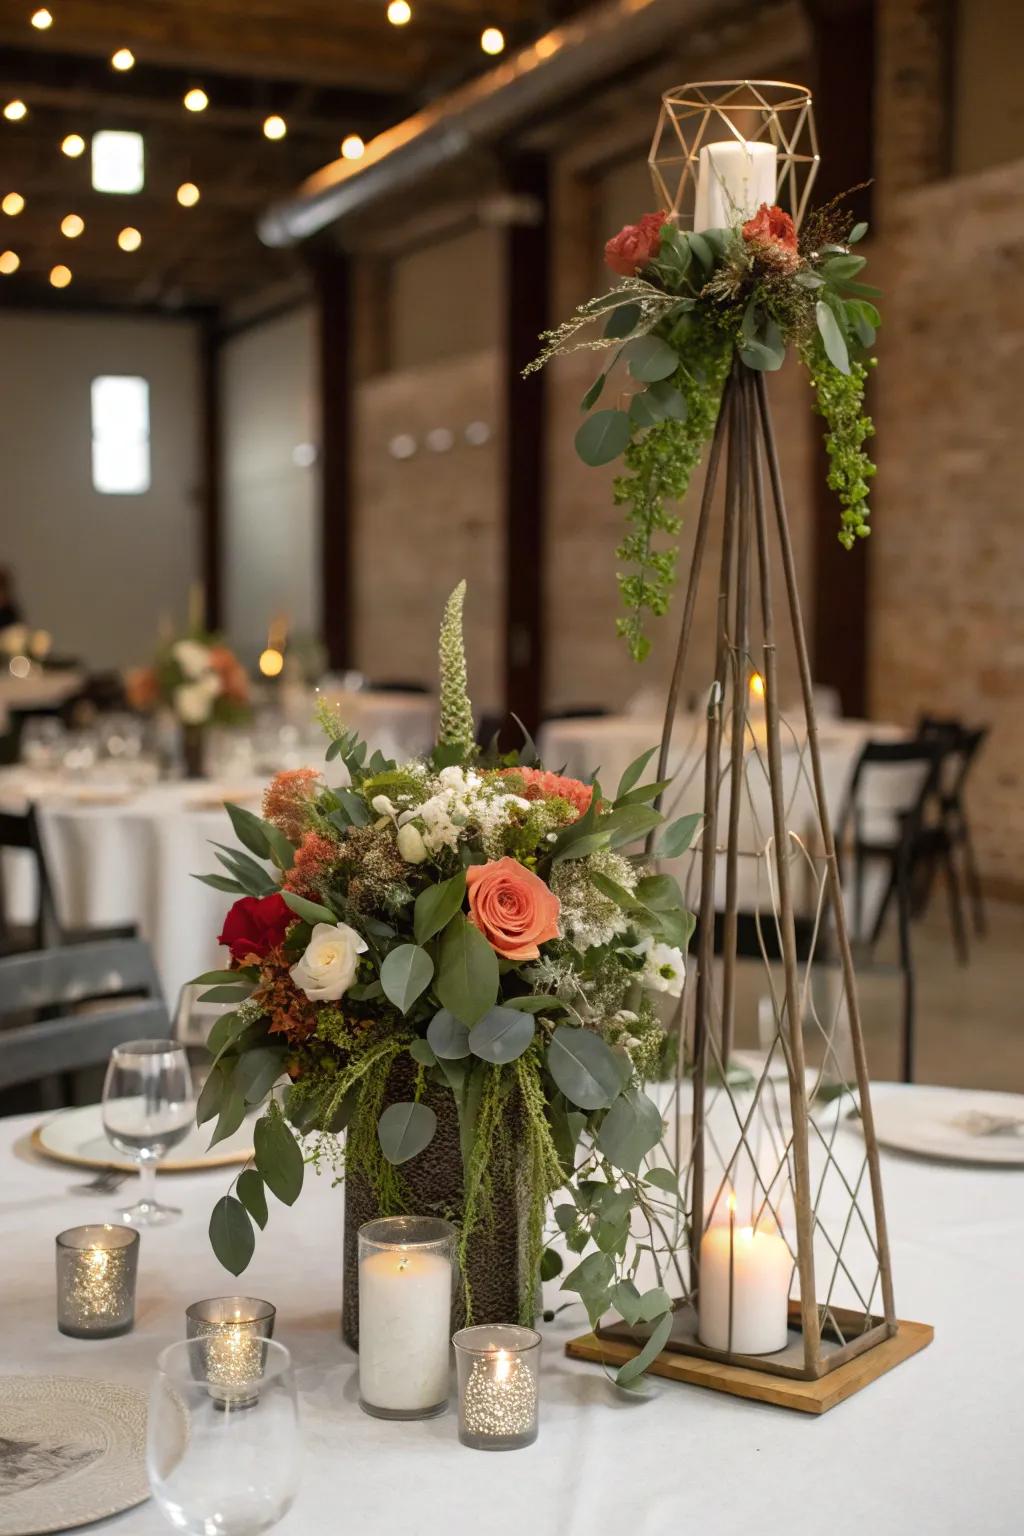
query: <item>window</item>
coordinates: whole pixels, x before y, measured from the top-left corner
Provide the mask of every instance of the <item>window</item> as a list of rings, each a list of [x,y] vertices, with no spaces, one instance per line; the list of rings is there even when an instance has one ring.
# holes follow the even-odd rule
[[[149,384],[144,378],[129,376],[101,376],[94,379],[91,386],[92,444],[92,477],[94,490],[106,494],[141,494],[150,488]]]
[[[141,134],[133,131],[105,130],[93,134],[91,144],[91,173],[92,185],[95,190],[106,193],[131,194],[140,192],[144,185],[144,141]]]

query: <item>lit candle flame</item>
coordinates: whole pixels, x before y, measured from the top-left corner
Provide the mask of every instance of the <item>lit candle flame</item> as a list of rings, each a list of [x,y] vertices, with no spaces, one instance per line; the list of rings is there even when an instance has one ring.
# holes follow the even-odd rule
[[[511,1358],[509,1352],[504,1349],[499,1349],[497,1353],[494,1377],[496,1381],[504,1381],[508,1379],[511,1368]]]
[[[749,686],[751,696],[757,699],[763,699],[765,692],[765,685],[764,680],[761,674],[755,671],[751,676]]]

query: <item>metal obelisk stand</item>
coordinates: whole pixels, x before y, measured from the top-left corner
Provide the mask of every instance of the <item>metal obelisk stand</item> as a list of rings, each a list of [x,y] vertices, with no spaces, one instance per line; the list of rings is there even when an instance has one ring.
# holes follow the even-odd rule
[[[665,1352],[653,1368],[664,1374],[819,1412],[929,1342],[930,1328],[897,1322],[866,1056],[836,853],[819,750],[812,683],[782,484],[763,374],[749,369],[737,356],[727,380],[708,461],[660,750],[658,779],[671,778],[672,735],[688,655],[723,455],[726,461],[722,544],[718,578],[713,678],[708,689],[696,991],[692,1047],[693,1101],[688,1200],[690,1292],[677,1303],[675,1323]],[[782,1164],[794,1230],[793,1252],[800,1299],[790,1304],[789,1345],[773,1355],[752,1356],[707,1348],[698,1341],[700,1244],[706,1225],[708,1104],[715,1094],[726,1100],[739,1127],[737,1149],[751,1159],[760,1211],[776,1218],[779,1198],[757,1167],[747,1135],[768,1082],[766,1072],[746,1100],[730,1084],[737,989],[742,800],[753,729],[748,714],[748,680],[755,669],[764,680],[763,746],[772,809],[765,858],[773,889],[772,940],[783,978],[775,1014],[777,1038],[788,1081],[789,1129]],[[772,586],[772,521],[784,579],[785,598],[805,717],[816,838],[824,870],[820,917],[838,963],[851,1045],[857,1110],[864,1144],[861,1174],[847,1182],[809,1107],[802,996],[791,867],[794,838],[788,828],[779,697],[778,630]],[[856,1210],[872,1250],[873,1284],[856,1293],[863,1305],[852,1310],[833,1305],[833,1291],[840,1268],[852,1280],[842,1252]],[[827,1232],[819,1206],[824,1174],[812,1189],[811,1142],[825,1146],[826,1171],[835,1166],[850,1198],[850,1210],[839,1241]],[[616,1323],[573,1352],[596,1359],[601,1348],[636,1346],[644,1331]],[[835,1268],[824,1299],[817,1297],[815,1269],[815,1237],[835,1254]],[[720,929],[720,984],[716,991],[716,875],[724,857],[725,877]],[[720,808],[723,743],[727,746],[729,793],[724,816]],[[870,1193],[870,1225],[856,1202],[865,1170]],[[751,1388],[751,1372],[765,1373],[764,1392]],[[840,1370],[870,1350],[870,1359],[847,1372]],[[733,1170],[729,1160],[713,1208]],[[778,1378],[789,1378],[791,1402]],[[769,517],[765,467],[774,516]],[[751,622],[757,607],[761,629]]]

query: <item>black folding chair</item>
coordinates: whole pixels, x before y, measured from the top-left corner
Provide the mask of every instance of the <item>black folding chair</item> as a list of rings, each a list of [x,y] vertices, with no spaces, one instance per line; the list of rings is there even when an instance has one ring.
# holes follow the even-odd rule
[[[53,887],[42,839],[37,808],[31,804],[25,813],[0,812],[0,856],[4,850],[20,851],[30,856],[34,865],[37,895],[35,911],[27,925],[12,924],[6,901],[0,864],[0,955],[20,950],[39,950],[49,946],[80,943],[106,939],[132,939],[138,932],[134,924],[98,928],[76,929],[63,924],[58,914]]]
[[[169,1038],[171,1026],[148,946],[138,939],[81,944],[0,958],[0,1086],[5,1102],[1,1112],[10,1113],[27,1107],[6,1091],[37,1083],[43,1108],[70,1101],[72,1074],[104,1064],[114,1046],[138,1038]]]
[[[976,935],[985,936],[986,921],[980,877],[968,820],[965,799],[966,782],[980,750],[988,735],[987,727],[969,728],[960,719],[922,715],[919,722],[919,734],[926,739],[936,739],[943,744],[945,755],[937,789],[935,822],[929,824],[928,831],[935,843],[938,858],[951,863],[955,873],[955,856],[958,851],[962,853],[967,888],[971,903],[973,924]]]
[[[926,810],[938,784],[944,750],[941,743],[922,738],[909,742],[870,741],[865,744],[854,771],[847,800],[839,825],[838,849],[852,853],[854,892],[854,935],[863,939],[866,866],[873,862],[887,866],[887,879],[868,941],[869,951],[874,951],[894,899],[897,909],[900,970],[903,976],[902,1079],[908,1083],[914,1078],[915,982],[910,935],[914,866],[921,853]],[[899,793],[892,796],[883,812],[865,805],[866,782],[879,773],[895,778]],[[950,888],[951,902],[958,911],[958,892]],[[885,826],[871,825],[873,817],[884,817]]]

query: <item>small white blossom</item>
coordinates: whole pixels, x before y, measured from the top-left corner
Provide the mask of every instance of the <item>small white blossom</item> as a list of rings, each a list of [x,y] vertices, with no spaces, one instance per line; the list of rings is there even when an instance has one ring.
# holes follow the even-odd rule
[[[685,976],[685,959],[679,948],[647,938],[637,948],[636,952],[644,955],[645,961],[642,977],[643,983],[651,989],[677,998],[681,995]]]
[[[428,851],[422,833],[411,821],[400,828],[397,837],[397,846],[402,857],[407,863],[416,864],[424,862],[428,857]]]

